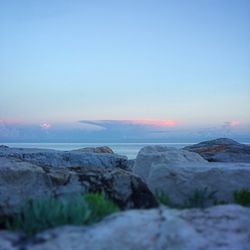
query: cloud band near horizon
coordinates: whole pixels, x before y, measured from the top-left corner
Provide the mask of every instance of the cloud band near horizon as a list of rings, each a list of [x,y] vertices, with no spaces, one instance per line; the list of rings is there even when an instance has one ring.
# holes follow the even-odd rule
[[[162,141],[167,142],[178,142],[197,141],[220,137],[228,137],[242,141],[250,141],[250,130],[248,125],[241,124],[240,121],[235,120],[217,124],[213,126],[192,126],[172,120],[81,120],[77,122],[59,123],[48,123],[50,122],[28,124],[22,123],[11,123],[0,119],[0,142],[64,142],[103,142],[101,141],[110,142],[139,142],[143,141],[154,142]]]

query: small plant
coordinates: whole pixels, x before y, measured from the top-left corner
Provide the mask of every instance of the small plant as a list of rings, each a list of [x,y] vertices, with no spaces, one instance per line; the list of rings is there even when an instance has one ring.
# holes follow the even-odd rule
[[[215,205],[220,203],[216,199],[215,195],[217,191],[213,191],[209,192],[208,191],[207,187],[203,189],[197,189],[189,196],[188,197],[187,201],[182,204],[174,204],[167,195],[162,192],[158,191],[154,194],[159,203],[166,206],[173,208],[181,209],[190,208],[203,208],[210,204],[211,204]]]
[[[80,196],[72,201],[63,201],[58,199],[52,198],[32,200],[25,202],[21,208],[20,213],[12,216],[6,223],[7,229],[14,230],[18,230],[23,231],[30,235],[47,229],[52,228],[59,226],[68,224],[73,225],[80,225],[89,224],[97,222],[106,216],[112,213],[119,211],[118,207],[102,195],[100,194],[87,194],[84,196]]]
[[[87,221],[87,223],[94,223],[99,221],[104,217],[115,212],[119,212],[119,208],[112,202],[106,198],[105,197],[105,196],[98,193],[89,193],[84,196],[84,198],[88,206],[90,213],[90,215]]]
[[[249,191],[245,189],[240,189],[242,190],[236,191],[234,193],[234,199],[236,203],[241,205],[244,206],[250,206],[250,191]]]
[[[159,203],[168,207],[174,207],[170,199],[167,195],[160,191],[156,191],[155,196],[157,200]]]
[[[193,194],[190,196],[189,196],[187,201],[184,207],[191,208],[195,207],[199,208],[203,208],[209,203],[216,204],[217,200],[215,196],[215,195],[217,191],[213,191],[209,192],[206,186],[204,189],[198,189],[194,190]]]

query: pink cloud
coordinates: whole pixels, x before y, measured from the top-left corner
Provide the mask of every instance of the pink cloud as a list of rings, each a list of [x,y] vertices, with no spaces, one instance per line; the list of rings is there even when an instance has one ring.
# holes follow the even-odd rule
[[[52,126],[48,123],[44,123],[39,126],[44,129],[48,129]]]
[[[232,120],[234,121],[230,121],[229,124],[230,127],[235,127],[239,125],[240,125],[240,121],[236,120]]]
[[[167,120],[149,119],[139,119],[135,120],[81,120],[80,122],[82,123],[100,126],[106,127],[111,125],[113,126],[130,125],[134,125],[150,127],[170,127],[178,125],[176,124],[178,123],[174,120]]]
[[[165,127],[171,127],[176,125],[177,123],[176,121],[172,120],[146,120],[142,119],[144,120],[131,120],[132,125],[133,124],[144,125],[154,126]]]

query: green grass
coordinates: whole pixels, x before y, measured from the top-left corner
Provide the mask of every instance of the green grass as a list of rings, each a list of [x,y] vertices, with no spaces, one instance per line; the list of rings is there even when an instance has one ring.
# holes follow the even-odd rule
[[[204,208],[213,205],[221,205],[228,204],[228,203],[222,200],[217,200],[216,195],[217,191],[210,191],[206,188],[202,189],[195,189],[192,194],[188,196],[186,201],[182,204],[174,204],[171,200],[168,195],[167,195],[162,192],[156,191],[155,196],[159,203],[168,207],[180,209],[191,208]],[[233,194],[235,203],[239,204],[243,206],[250,206],[250,191],[246,189],[242,189],[238,191],[235,191]]]
[[[207,187],[206,187],[202,189],[195,189],[191,195],[188,198],[185,204],[184,205],[185,208],[203,208],[207,206],[207,205],[216,204],[217,202],[215,195],[217,191],[211,191],[209,192]]]
[[[115,212],[119,211],[119,209],[116,205],[100,194],[94,194],[90,193],[83,196],[79,196],[72,201],[63,201],[58,199],[52,198],[30,200],[24,203],[19,213],[9,218],[6,223],[6,228],[10,230],[16,230],[24,232],[30,235],[34,234],[41,231],[59,226],[66,225],[82,225],[95,223],[99,221],[106,216]]]
[[[174,206],[169,197],[169,196],[160,191],[156,191],[155,196],[156,200],[161,204],[168,207],[174,207]]]
[[[158,191],[154,194],[159,203],[168,207],[180,209],[191,208],[203,208],[209,205],[213,204],[217,204],[218,202],[215,196],[216,192],[217,191],[211,191],[209,192],[207,188],[203,188],[205,189],[195,189],[192,194],[189,195],[186,200],[183,204],[174,204],[171,200],[168,195],[167,195],[162,192]]]
[[[90,215],[87,221],[87,223],[94,223],[100,221],[103,217],[113,213],[119,211],[119,208],[111,201],[105,198],[104,196],[97,193],[91,193],[85,195],[84,198],[87,204],[90,211]]]
[[[249,191],[245,189],[240,189],[242,190],[236,191],[234,193],[234,199],[236,203],[241,205],[244,206],[250,206],[250,191]]]

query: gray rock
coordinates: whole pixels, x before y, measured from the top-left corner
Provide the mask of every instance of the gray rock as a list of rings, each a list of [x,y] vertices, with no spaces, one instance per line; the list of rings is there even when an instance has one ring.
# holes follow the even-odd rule
[[[196,232],[197,232],[207,241],[203,249],[214,250],[212,249],[229,250],[246,250],[250,249],[250,208],[243,207],[238,205],[224,205],[222,206],[215,206],[204,210],[200,209],[188,209],[180,212],[180,218],[182,218],[189,223],[191,223]]]
[[[247,189],[250,190],[250,164],[244,163],[197,163],[178,165],[167,165],[160,163],[159,164],[155,163],[152,167],[146,181],[150,190],[154,193],[159,192],[163,193],[169,197],[170,201],[176,205],[185,205],[194,195],[198,191],[204,198],[204,202],[203,206],[208,206],[213,205],[215,201],[230,203],[234,203],[233,192],[243,189]],[[213,193],[215,193],[210,200],[208,195]]]
[[[135,163],[135,159],[129,159],[128,162],[127,167],[129,168],[126,170],[133,172],[133,170]]]
[[[6,231],[2,230],[1,232],[0,230],[0,250],[17,250],[21,249],[20,243],[22,238],[22,236],[21,234],[8,231]]]
[[[210,141],[206,141],[193,145],[185,147],[184,149],[189,151],[198,153],[205,159],[211,162],[245,162],[250,163],[250,145],[241,144],[233,140],[225,138],[221,138],[219,139],[212,140]]]
[[[28,162],[43,167],[45,166],[50,167],[69,167],[73,166],[84,167],[94,167],[111,168],[118,167],[123,169],[127,169],[127,157],[111,153],[90,152],[74,151],[62,151],[47,149],[20,148],[0,148],[0,157],[4,157],[13,158]]]
[[[13,158],[0,157],[0,216],[10,214],[17,211],[23,201],[33,198],[45,197],[56,197],[69,198],[73,195],[83,194],[87,192],[103,192],[123,209],[130,208],[148,208],[157,206],[155,199],[143,181],[138,177],[130,173],[119,168],[81,167],[64,167],[58,168],[37,166],[35,164]]]
[[[81,152],[97,153],[105,153],[114,154],[113,150],[110,148],[106,146],[103,146],[99,147],[87,147],[75,150],[72,151]]]
[[[6,235],[6,232],[0,232],[0,241],[4,240],[4,246],[10,247],[0,249],[9,250],[27,249],[28,250],[90,250],[141,250],[188,250],[186,249],[198,250],[204,249],[209,250],[246,250],[250,249],[250,209],[235,205],[224,205],[203,210],[197,209],[179,211],[165,208],[146,210],[133,210],[115,214],[108,217],[101,222],[95,225],[86,227],[66,226],[42,232],[26,242],[22,242],[19,235]]]
[[[246,163],[209,163],[196,153],[165,147],[151,146],[145,148],[140,151],[137,157],[134,169],[134,173],[142,177],[145,181],[152,192],[161,192],[168,196],[173,203],[177,205],[184,205],[196,191],[205,192],[204,196],[216,191],[214,199],[231,203],[234,202],[233,192],[242,189],[250,189],[250,164]],[[213,204],[214,200],[207,200],[206,206]]]
[[[172,166],[172,165],[181,164],[181,165],[189,163],[206,163],[207,161],[197,154],[184,150],[176,149],[176,148],[158,145],[154,145],[156,146],[147,146],[141,149],[138,154],[134,165],[133,172],[146,180],[149,174],[152,165],[156,163],[159,164],[159,163]]]

